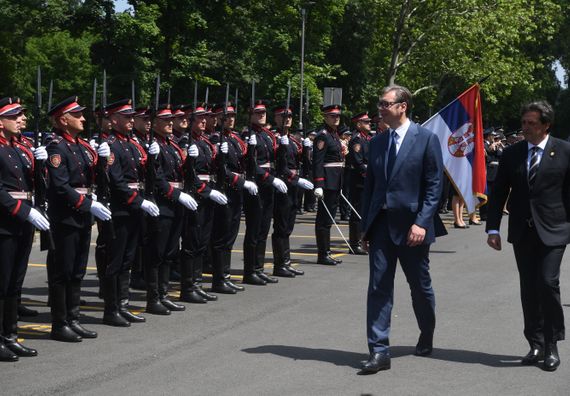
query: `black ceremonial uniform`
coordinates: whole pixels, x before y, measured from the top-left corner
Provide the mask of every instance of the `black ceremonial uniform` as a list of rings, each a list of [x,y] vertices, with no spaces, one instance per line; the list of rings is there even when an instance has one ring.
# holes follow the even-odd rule
[[[350,173],[349,201],[358,214],[360,214],[361,200],[362,194],[364,187],[364,180],[366,173],[368,158],[369,142],[371,138],[367,133],[359,132],[355,130],[348,146],[349,151],[346,160]],[[353,252],[360,254],[367,254],[361,247],[359,228],[360,219],[356,213],[351,209],[349,225],[349,242]]]
[[[319,131],[314,141],[313,150],[313,177],[315,189],[322,188],[324,195],[322,199],[330,212],[330,217],[323,205],[320,199],[319,201],[315,225],[315,229],[318,251],[318,262],[321,263],[333,264],[332,260],[338,264],[339,260],[335,260],[330,257],[330,229],[332,225],[332,221],[331,216],[335,218],[337,208],[339,204],[340,194],[342,186],[344,167],[344,156],[340,139],[338,132],[326,127]]]
[[[130,268],[134,261],[139,241],[140,221],[142,214],[141,205],[144,199],[143,184],[145,167],[147,156],[144,148],[128,135],[114,130],[106,140],[110,147],[112,153],[107,162],[110,193],[110,208],[113,215],[113,223],[115,235],[115,239],[107,239],[107,259],[104,263],[101,282],[105,304],[104,323],[117,326],[128,326],[130,322],[143,322],[144,318],[135,316],[128,311],[129,295]],[[114,105],[108,105],[109,111],[112,115]]]
[[[0,308],[0,360],[11,361],[17,360],[19,355],[24,356],[37,356],[37,351],[24,347],[18,343],[17,329],[18,311],[18,300],[20,296],[33,241],[34,227],[27,220],[32,207],[32,202],[34,159],[32,153],[26,145],[22,144],[15,138],[7,139],[0,135],[0,253]]]
[[[292,277],[296,275],[302,275],[303,271],[298,270],[291,268],[290,249],[290,236],[293,231],[297,214],[298,206],[298,192],[302,189],[298,187],[298,183],[300,175],[303,151],[303,147],[301,143],[289,134],[288,136],[289,144],[285,145],[280,144],[278,148],[276,174],[287,184],[287,193],[284,194],[277,191],[275,193],[274,218],[272,239],[272,243],[274,258],[274,268],[273,275],[277,276]]]
[[[92,202],[91,197],[95,174],[95,167],[98,159],[96,153],[89,144],[80,138],[75,138],[63,131],[56,131],[46,148],[49,156],[47,163],[49,181],[48,190],[48,213],[56,249],[48,251],[47,262],[50,304],[52,317],[52,327],[51,338],[59,340],[76,342],[89,335],[77,328],[79,317],[81,282],[86,272],[90,244],[93,219],[90,210]]]
[[[276,281],[269,277],[263,272],[267,239],[273,215],[274,199],[274,188],[272,184],[275,176],[275,158],[277,147],[276,137],[270,130],[253,125],[250,134],[255,133],[257,142],[256,146],[249,145],[250,155],[254,155],[256,159],[254,179],[258,187],[258,195],[254,196],[246,194],[244,198],[244,203],[246,222],[246,230],[244,240],[244,283],[259,284],[266,284],[269,278],[271,283]]]

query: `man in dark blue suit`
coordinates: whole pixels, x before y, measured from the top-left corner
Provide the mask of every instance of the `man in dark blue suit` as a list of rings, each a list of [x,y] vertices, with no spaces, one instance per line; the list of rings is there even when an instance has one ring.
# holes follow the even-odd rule
[[[390,368],[389,334],[393,301],[393,287],[396,264],[399,260],[410,287],[414,312],[421,332],[415,355],[424,356],[431,354],[435,319],[435,300],[429,272],[429,249],[437,234],[433,216],[437,213],[442,186],[443,170],[441,149],[437,136],[430,131],[410,121],[407,116],[412,104],[412,96],[408,89],[398,86],[390,86],[384,89],[379,105],[379,110],[384,120],[390,127],[388,131],[371,140],[367,173],[363,195],[362,226],[364,245],[369,247],[370,273],[367,307],[367,332],[370,357],[363,365],[362,373],[373,373]]]

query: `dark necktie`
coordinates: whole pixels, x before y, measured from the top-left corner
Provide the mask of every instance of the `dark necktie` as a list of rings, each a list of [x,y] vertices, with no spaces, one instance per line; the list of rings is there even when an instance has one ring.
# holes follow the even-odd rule
[[[396,147],[396,132],[397,131],[393,130],[390,133],[390,146],[388,155],[387,166],[386,172],[387,180],[389,180],[393,169],[397,154]]]
[[[539,149],[536,145],[535,147],[531,148],[531,156],[529,165],[528,176],[528,180],[529,186],[531,189],[535,181],[539,163],[538,160]]]

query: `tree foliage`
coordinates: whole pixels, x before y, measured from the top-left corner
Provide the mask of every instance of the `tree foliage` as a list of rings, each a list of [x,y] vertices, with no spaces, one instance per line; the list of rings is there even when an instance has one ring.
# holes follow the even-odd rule
[[[294,0],[129,0],[131,10],[117,13],[111,0],[0,0],[0,31],[5,39],[1,46],[0,95],[20,95],[28,104],[33,100],[36,66],[43,66],[45,87],[50,79],[54,80],[54,101],[72,93],[81,95],[85,104],[89,101],[93,78],[100,80],[103,69],[107,70],[110,101],[131,95],[131,80],[136,82],[137,103],[149,103],[154,92],[153,83],[157,72],[161,73],[163,101],[169,88],[174,102],[192,102],[194,80],[199,82],[199,100],[203,100],[206,87],[210,89],[210,101],[221,101],[226,81],[239,90],[240,109],[244,110],[250,98],[250,81],[257,80],[257,97],[284,101],[288,79],[293,84],[293,105],[299,105],[301,8],[307,9],[305,72],[305,88],[309,90],[312,125],[320,121],[319,107],[322,102],[322,88],[326,86],[342,87],[346,115],[364,110],[374,111],[378,93],[384,85],[396,83],[407,86],[416,93],[414,115],[423,121],[473,83],[489,75],[483,85],[484,117],[487,124],[518,127],[518,107],[526,100],[545,98],[560,106],[567,105],[569,94],[561,88],[552,71],[552,63],[558,59],[566,69],[570,68],[570,12],[567,0],[332,0],[320,1]]]

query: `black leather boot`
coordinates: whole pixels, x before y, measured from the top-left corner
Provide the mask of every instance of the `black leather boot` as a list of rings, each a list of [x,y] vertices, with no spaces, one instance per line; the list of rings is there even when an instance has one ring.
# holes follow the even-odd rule
[[[14,362],[19,360],[18,356],[8,348],[4,345],[4,338],[0,335],[0,361]],[[0,299],[0,329],[4,328],[3,327],[4,309],[4,300]]]
[[[330,243],[330,233],[325,229],[316,230],[316,239],[318,251],[318,256],[317,263],[324,265],[338,265],[337,261],[333,259],[330,255],[329,249]]]
[[[110,326],[121,327],[130,327],[130,322],[122,316],[119,312],[118,289],[118,281],[116,276],[110,277],[105,276],[102,281],[102,287],[105,303],[105,307],[103,319],[103,323]]]
[[[86,329],[79,323],[81,298],[80,299],[81,287],[81,281],[74,280],[66,283],[66,294],[67,316],[69,325],[72,330],[83,338],[97,338],[97,333]]]
[[[257,273],[258,277],[265,281],[267,284],[272,283],[278,283],[278,279],[272,277],[268,275],[264,272],[265,261],[266,241],[258,242],[256,249],[256,268],[255,272]]]
[[[154,267],[149,260],[146,264],[145,271],[147,289],[147,293],[146,300],[147,298],[146,311],[148,313],[158,315],[170,315],[171,311],[162,304],[159,299],[158,282],[158,268]]]
[[[181,251],[180,271],[181,269],[180,292],[180,301],[185,302],[197,304],[203,304],[208,303],[206,299],[198,294],[193,288],[192,281],[192,274],[193,260],[194,260],[186,250]]]
[[[547,342],[545,345],[545,350],[543,368],[547,371],[555,371],[560,365],[560,359],[556,342]]]
[[[50,335],[51,339],[64,342],[82,342],[82,337],[73,330],[69,325],[67,318],[66,290],[66,286],[61,284],[54,285],[49,285],[50,305],[52,320],[52,327]]]
[[[161,304],[165,307],[171,311],[185,311],[185,306],[181,304],[178,304],[170,300],[168,294],[170,275],[170,265],[165,263],[159,267],[158,272],[158,285],[159,299]]]
[[[118,297],[119,303],[119,312],[121,316],[131,323],[142,323],[146,321],[146,320],[143,316],[137,315],[132,312],[128,309],[130,293],[129,290],[130,279],[130,275],[128,270],[127,270],[120,273],[118,277],[118,286],[117,286],[119,293]]]
[[[290,245],[290,238],[288,237],[283,239],[284,247],[284,256],[285,266],[288,270],[296,275],[300,276],[304,275],[304,271],[296,268],[292,266],[291,258],[290,256],[291,252]]]
[[[18,342],[17,331],[18,305],[18,297],[8,298],[4,300],[3,326],[2,328],[4,341],[4,345],[19,357],[30,357],[37,356],[38,352],[34,349],[26,347]]]
[[[367,255],[367,253],[362,247],[360,237],[359,227],[359,223],[349,222],[349,243],[352,250],[348,249],[350,254],[359,255]]]
[[[18,316],[21,317],[35,317],[39,315],[39,311],[31,309],[26,306],[22,304],[21,291],[20,291],[18,299]]]
[[[273,276],[292,278],[296,275],[288,269],[285,262],[285,248],[284,239],[272,235],[272,243],[274,263]]]

